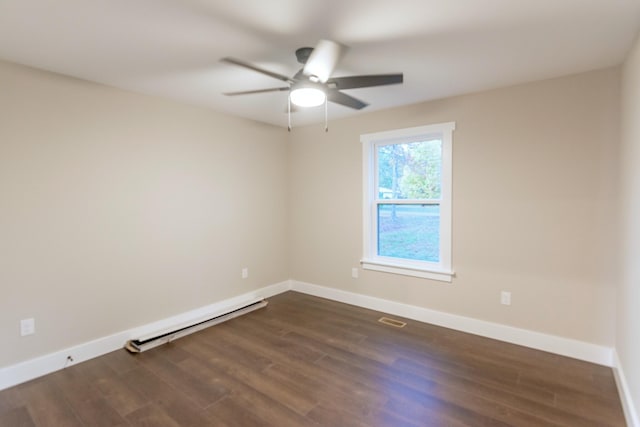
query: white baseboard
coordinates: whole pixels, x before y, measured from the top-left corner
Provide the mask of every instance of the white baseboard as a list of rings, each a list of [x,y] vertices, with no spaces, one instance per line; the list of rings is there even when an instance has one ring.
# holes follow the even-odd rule
[[[0,369],[0,390],[16,385],[107,353],[122,348],[127,341],[188,325],[238,308],[262,298],[267,298],[287,291],[292,290],[366,308],[478,335],[608,366],[614,366],[613,349],[579,341],[479,320],[420,307],[298,281],[289,280],[228,299],[178,315],[145,325],[137,327]],[[621,397],[626,396],[625,414],[629,408],[633,420],[637,418],[629,397],[621,367],[615,378],[621,377]],[[67,362],[67,355],[73,355],[74,362]],[[640,427],[636,422],[632,427]]]
[[[452,329],[524,346],[607,366],[613,366],[613,352],[611,348],[606,347],[571,339],[513,327],[452,314],[364,295],[292,280],[292,290],[366,308]]]
[[[147,335],[160,333],[191,325],[215,316],[226,313],[261,299],[270,297],[289,290],[292,286],[289,280],[250,292],[155,322],[134,328],[74,346],[0,369],[0,390],[28,381],[64,368],[102,355],[122,348],[128,340],[141,338]],[[73,363],[66,360],[70,354],[73,358]]]
[[[621,362],[616,351],[614,349],[614,365],[613,369],[617,387],[628,427],[640,427],[640,419],[636,410],[628,385]]]

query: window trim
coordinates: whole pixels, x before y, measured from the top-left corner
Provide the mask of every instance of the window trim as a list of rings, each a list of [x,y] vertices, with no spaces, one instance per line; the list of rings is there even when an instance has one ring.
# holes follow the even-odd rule
[[[452,152],[453,132],[455,128],[455,121],[435,124],[366,134],[360,136],[363,152],[363,257],[360,263],[364,269],[450,282],[455,273],[452,268],[452,208]],[[440,254],[438,263],[378,256],[376,251],[377,237],[376,196],[377,192],[376,183],[375,147],[379,145],[404,143],[422,140],[434,139],[434,136],[442,141],[441,188],[440,211]]]

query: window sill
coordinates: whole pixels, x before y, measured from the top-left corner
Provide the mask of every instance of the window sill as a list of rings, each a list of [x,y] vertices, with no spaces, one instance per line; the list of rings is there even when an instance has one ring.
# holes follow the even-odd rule
[[[448,271],[432,269],[426,269],[414,266],[409,266],[398,263],[388,263],[371,260],[366,260],[362,259],[361,264],[363,269],[385,272],[395,274],[417,277],[446,282],[451,282],[454,275],[454,271]]]

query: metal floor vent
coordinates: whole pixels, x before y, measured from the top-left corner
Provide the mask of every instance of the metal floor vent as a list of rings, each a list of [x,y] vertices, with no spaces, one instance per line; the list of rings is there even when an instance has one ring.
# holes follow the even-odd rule
[[[234,318],[264,307],[269,303],[264,299],[240,308],[212,318],[207,319],[191,325],[167,332],[160,333],[157,335],[129,341],[125,344],[125,348],[132,353],[139,353],[156,347],[187,335]]]
[[[381,317],[378,321],[378,322],[391,326],[399,328],[403,328],[408,323],[397,320],[385,317]]]

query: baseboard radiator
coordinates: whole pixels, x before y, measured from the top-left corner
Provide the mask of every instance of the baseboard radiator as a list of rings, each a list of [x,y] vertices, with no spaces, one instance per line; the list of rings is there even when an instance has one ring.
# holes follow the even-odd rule
[[[133,353],[139,353],[159,346],[204,329],[248,313],[267,306],[268,301],[263,299],[218,316],[167,332],[160,333],[156,335],[149,337],[127,341],[124,348]]]

